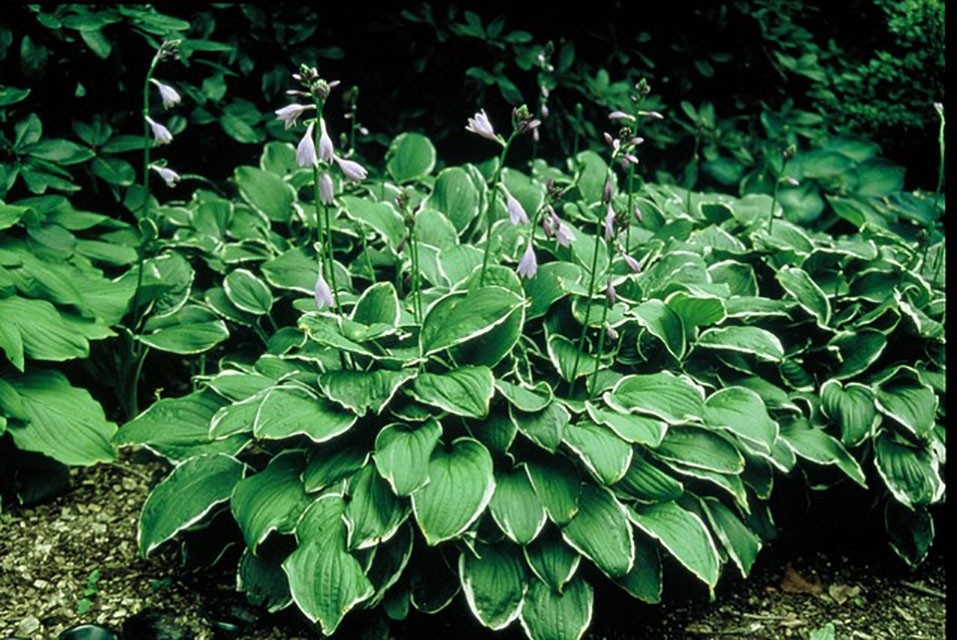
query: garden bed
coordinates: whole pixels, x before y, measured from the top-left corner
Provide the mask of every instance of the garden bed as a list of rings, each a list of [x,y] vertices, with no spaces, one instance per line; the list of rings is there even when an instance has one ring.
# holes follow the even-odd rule
[[[149,489],[163,473],[162,465],[124,462],[73,471],[73,489],[50,503],[35,507],[14,509],[0,516],[0,635],[46,640],[81,622],[96,622],[120,630],[127,619],[146,609],[161,611],[197,639],[226,638],[267,640],[321,637],[293,613],[268,615],[244,604],[243,595],[235,593],[235,572],[230,566],[194,574],[179,573],[176,550],[169,546],[146,561],[136,553],[136,521]],[[946,587],[942,552],[936,550],[916,572],[906,571],[898,559],[877,550],[882,541],[869,540],[855,548],[849,534],[823,549],[797,543],[802,533],[794,530],[779,544],[763,550],[747,582],[728,572],[711,604],[695,585],[667,590],[664,605],[652,607],[621,598],[599,599],[592,628],[586,637],[596,640],[740,638],[754,639],[805,638],[828,622],[834,623],[837,639],[936,639],[945,637]],[[394,623],[386,637],[411,638],[441,637],[442,629],[472,638],[521,636],[516,624],[510,633],[496,635],[477,626],[464,606],[454,602],[452,611],[435,618],[414,614],[403,623]],[[374,620],[358,618],[346,622],[339,636],[351,638],[378,629]],[[84,596],[91,572],[100,571],[94,594]],[[78,615],[78,607],[85,596],[90,602],[88,611]],[[225,630],[231,624],[242,629],[236,633]]]

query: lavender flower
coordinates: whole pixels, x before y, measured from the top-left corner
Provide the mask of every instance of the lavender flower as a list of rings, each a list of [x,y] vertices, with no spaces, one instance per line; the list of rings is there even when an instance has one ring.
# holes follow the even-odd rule
[[[296,156],[297,164],[301,167],[318,166],[318,160],[313,137],[314,122],[311,122],[308,126],[305,133],[297,146]]]
[[[639,262],[635,258],[628,254],[623,254],[624,260],[631,271],[637,274],[641,269]]]
[[[547,238],[552,238],[555,234],[557,230],[551,216],[546,215],[542,220],[542,226],[544,231]]]
[[[615,212],[610,202],[607,207],[606,215],[604,221],[604,236],[606,241],[610,241],[614,235],[615,219]]]
[[[314,105],[303,105],[294,103],[275,111],[278,120],[283,121],[285,129],[289,129],[296,125],[298,118],[307,110],[315,108]]]
[[[537,272],[537,260],[533,248],[531,240],[529,240],[527,247],[517,267],[516,271],[519,276],[531,279],[534,278]]]
[[[473,117],[468,119],[468,123],[466,130],[492,141],[502,143],[496,134],[486,114],[484,109],[476,113]]]
[[[641,211],[638,205],[635,205],[634,211],[634,215],[638,222],[643,222],[643,216]]]
[[[559,245],[563,247],[569,247],[574,239],[574,235],[569,227],[563,223],[559,222],[556,233],[556,238]]]
[[[319,145],[319,159],[325,162],[332,162],[334,155],[334,148],[332,140],[327,131],[324,119],[320,117],[320,129],[321,131]]]
[[[634,116],[619,110],[616,110],[609,113],[608,118],[613,121],[623,121],[634,122],[635,118]]]
[[[529,221],[527,214],[521,204],[508,190],[503,188],[506,198],[507,209],[510,221],[512,225],[527,224]]]
[[[167,109],[180,103],[181,101],[181,96],[174,88],[155,79],[151,78],[150,81],[158,87],[161,97],[163,107]]]
[[[154,141],[157,146],[170,143],[173,139],[171,132],[165,126],[154,121],[148,116],[146,116],[146,120],[150,126],[154,137]]]
[[[367,170],[358,163],[353,161],[334,156],[334,160],[339,166],[345,176],[356,183],[366,178],[368,174]]]
[[[610,304],[613,305],[617,302],[617,296],[615,288],[611,280],[609,280],[606,287],[606,295]]]
[[[315,298],[318,309],[322,309],[327,306],[331,308],[334,306],[334,300],[332,292],[329,286],[322,275],[321,265],[320,268],[315,286]]]
[[[181,178],[179,174],[173,170],[163,167],[152,165],[150,168],[157,172],[162,180],[165,182],[168,187],[173,188]]]
[[[320,202],[324,205],[332,205],[334,200],[334,184],[330,174],[324,171],[320,177],[319,188],[319,196]]]

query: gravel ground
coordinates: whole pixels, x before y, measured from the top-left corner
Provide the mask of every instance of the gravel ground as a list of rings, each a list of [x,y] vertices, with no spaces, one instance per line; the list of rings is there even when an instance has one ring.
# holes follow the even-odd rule
[[[146,561],[136,556],[136,521],[149,487],[163,475],[161,465],[123,463],[73,471],[73,490],[47,504],[0,513],[0,638],[11,636],[33,640],[54,640],[62,630],[85,621],[122,629],[125,620],[145,610],[160,614],[185,639],[292,640],[321,637],[292,612],[275,616],[260,614],[235,593],[235,578],[227,569],[191,575],[176,571],[178,556],[169,547]],[[615,590],[598,592],[590,640],[753,639],[807,638],[812,630],[832,622],[838,640],[945,639],[945,581],[943,552],[937,551],[915,572],[906,571],[886,553],[875,558],[868,550],[829,548],[827,553],[786,544],[763,551],[748,580],[729,575],[720,585],[714,603],[679,572],[666,567],[665,605],[651,607],[632,601]],[[344,638],[439,638],[454,634],[461,638],[520,638],[517,628],[495,635],[473,626],[462,606],[456,605],[435,619],[413,614],[403,623],[386,629],[380,620],[350,615],[337,635]],[[125,640],[150,640],[151,635],[127,630]],[[230,620],[235,629],[230,630],[216,620]]]

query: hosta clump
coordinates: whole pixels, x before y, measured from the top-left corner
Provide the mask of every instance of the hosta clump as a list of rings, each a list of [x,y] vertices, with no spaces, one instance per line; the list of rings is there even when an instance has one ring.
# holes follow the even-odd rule
[[[34,501],[57,490],[66,480],[66,465],[90,465],[116,457],[111,441],[117,425],[107,420],[102,408],[86,389],[77,387],[56,367],[60,363],[88,359],[92,344],[116,335],[112,328],[126,312],[133,290],[121,280],[112,280],[104,272],[122,270],[135,259],[135,252],[123,243],[129,227],[100,214],[74,209],[64,196],[44,196],[0,204],[0,400],[0,448],[2,493],[14,492],[21,501]],[[25,451],[43,455],[23,455]]]
[[[411,607],[433,614],[461,595],[482,625],[496,630],[518,622],[530,638],[578,638],[590,622],[596,581],[614,583],[641,601],[657,602],[662,594],[662,562],[676,562],[712,590],[728,561],[745,576],[774,527],[768,504],[776,475],[800,468],[810,474],[831,468],[865,486],[868,453],[845,439],[818,387],[836,376],[816,354],[839,355],[845,332],[830,330],[887,302],[826,309],[808,292],[833,285],[820,273],[843,275],[846,264],[878,260],[877,240],[810,235],[788,221],[769,222],[771,197],[702,196],[650,184],[640,194],[616,193],[606,162],[589,151],[570,160],[566,171],[536,161],[530,176],[496,162],[443,168],[433,177],[434,152],[426,139],[407,133],[391,145],[386,179],[336,199],[330,229],[341,265],[350,264],[335,311],[310,296],[292,301],[298,321],[274,332],[259,355],[225,355],[217,373],[196,377],[197,390],[186,397],[161,400],[118,433],[118,443],[145,445],[178,465],[149,497],[140,520],[139,545],[144,555],[176,537],[190,556],[209,522],[236,521],[245,549],[238,565],[238,585],[254,601],[274,611],[294,605],[329,635],[352,608],[377,609],[392,619],[403,619]],[[637,202],[643,219],[628,214],[624,257],[606,238],[606,211],[626,210]],[[874,405],[886,422],[872,438],[908,436],[876,391]],[[535,272],[515,273],[531,245],[536,258]],[[940,368],[911,366],[918,381]],[[909,368],[891,373],[911,387]],[[224,537],[213,541],[214,552],[233,541]],[[844,386],[867,368],[838,379]],[[526,212],[526,224],[509,196]],[[561,239],[555,221],[567,226]]]

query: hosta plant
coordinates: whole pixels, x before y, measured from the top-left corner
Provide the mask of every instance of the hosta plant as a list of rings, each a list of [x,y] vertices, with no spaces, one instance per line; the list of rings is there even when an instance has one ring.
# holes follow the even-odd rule
[[[63,196],[45,196],[0,204],[0,402],[0,492],[14,493],[20,501],[30,502],[56,491],[66,481],[66,465],[90,465],[116,457],[111,441],[117,426],[106,418],[103,409],[84,387],[76,387],[57,365],[90,357],[91,345],[116,335],[112,328],[125,314],[133,288],[106,275],[126,267],[135,257],[133,250],[115,242],[127,232],[127,226],[101,214],[74,209]]]
[[[934,335],[942,294],[928,260],[887,226],[868,226],[848,238],[808,232],[781,218],[780,205],[766,194],[734,199],[653,185],[617,187],[616,164],[633,164],[636,142],[629,134],[609,141],[613,165],[589,150],[556,167],[537,160],[528,173],[507,167],[507,151],[538,124],[518,108],[507,138],[482,111],[467,128],[501,150],[498,159],[435,170],[435,149],[424,135],[404,134],[391,143],[384,175],[341,190],[327,186],[319,125],[308,127],[292,165],[291,147],[268,145],[260,169],[236,169],[243,204],[200,192],[187,204],[166,209],[167,219],[180,218],[172,241],[199,248],[204,264],[224,275],[224,298],[244,312],[228,282],[238,278],[283,291],[285,311],[257,329],[263,343],[218,351],[218,361],[187,396],[162,399],[118,432],[116,443],[147,447],[176,465],[143,506],[138,543],[144,555],[176,539],[190,561],[212,537],[213,558],[233,542],[218,523],[236,521],[243,551],[237,570],[239,587],[253,601],[274,611],[293,605],[330,635],[353,608],[375,609],[396,620],[413,608],[434,614],[462,596],[480,624],[496,630],[517,622],[531,639],[580,638],[591,621],[595,581],[612,583],[643,602],[660,601],[663,562],[675,562],[713,591],[726,564],[747,575],[762,544],[775,534],[769,503],[776,475],[797,471],[874,487],[873,460],[896,508],[919,508],[940,498],[941,430],[934,415],[907,413],[922,395],[938,393],[944,365]],[[889,334],[916,328],[927,348],[881,361]],[[259,240],[228,231],[230,217],[254,221]],[[197,302],[228,318],[208,294]],[[928,492],[912,484],[916,473],[927,480]],[[908,538],[918,547],[927,527]],[[899,271],[898,287],[882,277]]]

